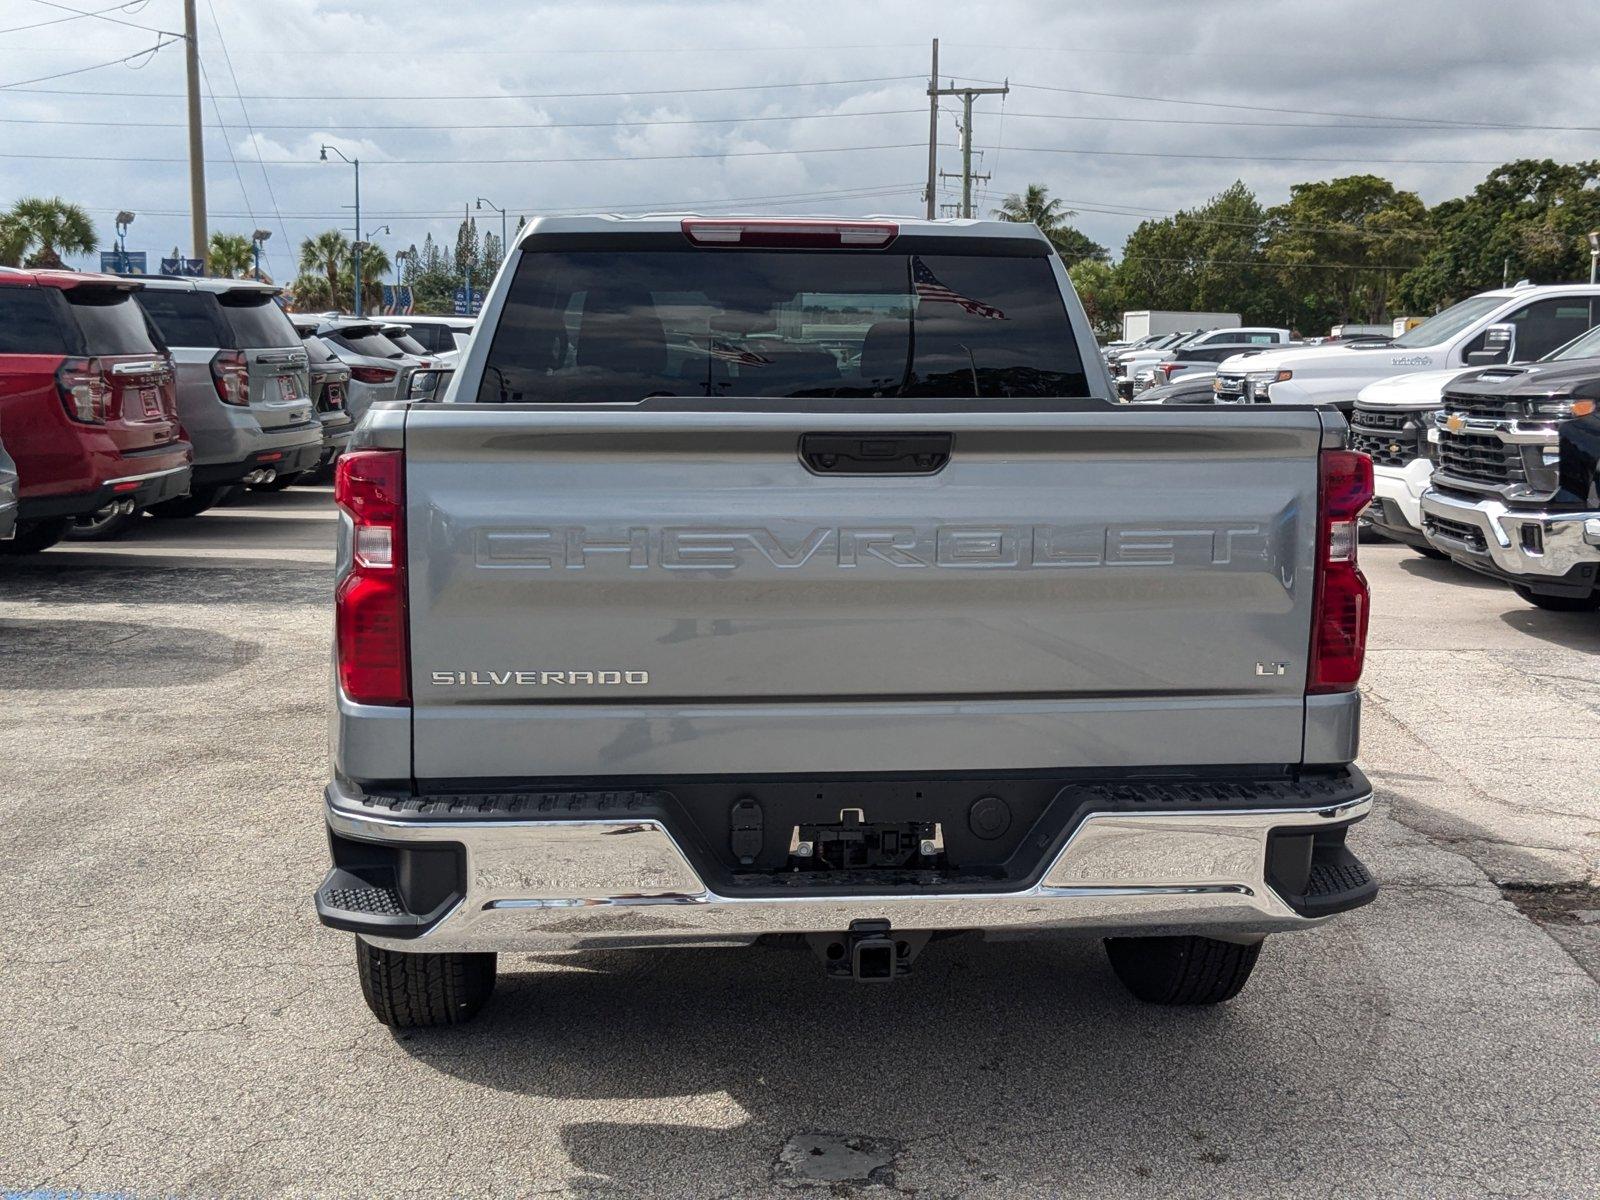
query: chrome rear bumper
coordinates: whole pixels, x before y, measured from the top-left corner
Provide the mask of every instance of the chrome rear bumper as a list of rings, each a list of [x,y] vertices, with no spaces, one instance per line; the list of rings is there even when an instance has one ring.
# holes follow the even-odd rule
[[[834,933],[861,919],[887,918],[897,930],[985,930],[993,935],[1202,933],[1226,937],[1255,937],[1321,923],[1296,911],[1266,882],[1269,832],[1328,830],[1358,820],[1371,810],[1371,792],[1322,807],[1090,813],[1080,822],[1036,885],[1017,892],[934,894],[732,896],[718,894],[703,881],[666,827],[654,818],[555,820],[411,820],[345,804],[332,788],[325,802],[328,827],[340,838],[383,846],[456,845],[464,854],[464,890],[418,934],[394,937],[327,911],[336,870],[317,896],[324,923],[355,930],[374,945],[408,951],[566,951],[613,947],[743,944],[769,933]],[[352,913],[383,912],[380,897],[341,902]]]

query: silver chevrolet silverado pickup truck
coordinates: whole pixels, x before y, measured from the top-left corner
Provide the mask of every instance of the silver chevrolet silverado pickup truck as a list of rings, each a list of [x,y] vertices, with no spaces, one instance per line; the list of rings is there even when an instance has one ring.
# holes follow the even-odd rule
[[[836,977],[888,983],[950,935],[1104,937],[1112,970],[1142,1001],[1215,1004],[1239,992],[1268,934],[1307,928],[1373,899],[1377,886],[1345,841],[1372,798],[1354,763],[1368,591],[1356,564],[1356,521],[1371,492],[1371,460],[1342,449],[1343,418],[1326,408],[1120,407],[1060,261],[1033,226],[968,221],[739,219],[672,216],[537,219],[520,233],[444,401],[374,405],[339,464],[333,777],[324,794],[332,867],[314,899],[323,924],[355,934],[361,988],[376,1017],[392,1027],[459,1023],[492,992],[498,954],[793,941]]]

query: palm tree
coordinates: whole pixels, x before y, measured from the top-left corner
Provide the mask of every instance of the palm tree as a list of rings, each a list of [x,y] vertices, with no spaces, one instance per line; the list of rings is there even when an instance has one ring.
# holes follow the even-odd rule
[[[26,227],[10,213],[0,213],[0,266],[19,267],[30,239]]]
[[[289,291],[293,300],[293,308],[300,312],[314,312],[328,309],[335,306],[335,298],[338,293],[330,292],[327,280],[318,271],[304,271],[290,284]]]
[[[303,273],[320,273],[326,281],[328,295],[337,307],[340,294],[340,278],[341,268],[348,270],[352,249],[349,240],[338,230],[330,229],[303,241],[300,250],[299,267]],[[343,294],[350,295],[347,289]]]
[[[1073,211],[1065,209],[1061,200],[1049,198],[1048,187],[1042,184],[1029,184],[1021,195],[1011,194],[1005,197],[998,209],[994,210],[994,215],[1002,220],[1035,224],[1047,237],[1064,224],[1067,219],[1075,215]]]
[[[380,306],[382,294],[382,277],[391,271],[391,262],[386,252],[374,243],[363,243],[361,252],[362,292],[366,308],[370,310]]]
[[[17,201],[10,212],[10,222],[21,225],[25,234],[24,253],[28,251],[26,265],[37,267],[64,267],[62,254],[90,254],[98,247],[98,241],[91,219],[82,207],[57,197],[46,198],[32,197]]]
[[[217,277],[234,278],[247,274],[253,264],[253,243],[242,235],[213,232],[209,239],[207,267],[210,274]]]

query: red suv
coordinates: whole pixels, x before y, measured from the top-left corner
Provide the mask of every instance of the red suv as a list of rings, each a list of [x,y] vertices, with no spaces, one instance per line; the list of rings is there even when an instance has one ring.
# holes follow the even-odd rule
[[[18,516],[15,537],[0,543],[0,554],[31,554],[51,546],[63,536],[75,517],[117,505],[129,511],[188,493],[192,450],[177,417],[175,375],[168,353],[134,299],[138,281],[105,275],[49,270],[0,270],[0,425],[18,473]]]

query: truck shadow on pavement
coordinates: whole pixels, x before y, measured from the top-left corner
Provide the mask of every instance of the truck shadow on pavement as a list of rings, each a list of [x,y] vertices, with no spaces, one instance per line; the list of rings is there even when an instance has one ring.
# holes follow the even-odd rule
[[[920,1165],[977,1186],[1001,1176],[1052,1191],[1071,1175],[1070,1160],[1114,1164],[1129,1180],[1189,1177],[1251,1154],[1247,1142],[1265,1131],[1239,1128],[1238,1113],[1258,1111],[1263,1094],[1313,1122],[1315,1097],[1297,1098],[1298,1081],[1326,1071],[1357,1072],[1373,1052],[1384,1006],[1342,983],[1305,989],[1305,941],[1269,942],[1253,986],[1232,1004],[1207,1011],[1143,1006],[1121,991],[1095,941],[1006,943],[961,939],[929,945],[911,978],[881,987],[829,980],[807,951],[784,946],[598,953],[546,960],[502,955],[499,990],[476,1022],[462,1030],[398,1035],[405,1052],[455,1077],[498,1091],[568,1100],[625,1102],[633,1120],[569,1124],[560,1135],[573,1167],[589,1174],[588,1187],[611,1194],[707,1195],[761,1186],[786,1139],[813,1130],[888,1142],[898,1148],[902,1172]],[[1341,955],[1365,957],[1358,940],[1333,930]],[[1319,1004],[1342,1010],[1332,1030],[1316,1016]]]
[[[195,685],[247,667],[260,656],[260,644],[218,633],[190,628],[144,624],[135,618],[125,622],[82,620],[0,619],[0,676],[10,690],[55,692],[64,689],[129,689]]]
[[[1600,612],[1561,613],[1542,610],[1526,604],[1500,613],[1500,619],[1513,630],[1564,648],[1592,653],[1600,651]]]
[[[1479,590],[1502,591],[1509,597],[1515,596],[1506,585],[1447,559],[1435,559],[1417,553],[1409,557],[1398,559],[1397,566],[1405,573],[1420,579]]]

